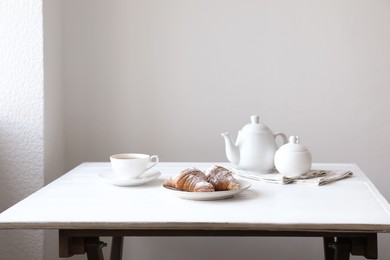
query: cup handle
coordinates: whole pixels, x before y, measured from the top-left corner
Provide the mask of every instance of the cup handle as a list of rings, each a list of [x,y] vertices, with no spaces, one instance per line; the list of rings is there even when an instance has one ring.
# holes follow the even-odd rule
[[[150,158],[149,163],[150,163],[152,164],[148,166],[145,171],[146,171],[150,169],[156,165],[159,161],[159,159],[158,155],[152,155]]]
[[[283,140],[283,144],[287,144],[288,140],[286,135],[283,133],[276,133],[278,134],[274,134],[274,139],[278,138],[277,137],[277,136],[281,136]]]

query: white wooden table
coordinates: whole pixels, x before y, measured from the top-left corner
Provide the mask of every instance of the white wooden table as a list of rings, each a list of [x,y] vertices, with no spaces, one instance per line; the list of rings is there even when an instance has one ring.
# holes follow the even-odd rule
[[[59,230],[59,256],[64,257],[87,253],[88,259],[103,259],[99,237],[106,236],[114,237],[110,259],[121,259],[123,237],[128,236],[274,236],[323,237],[326,260],[342,260],[349,259],[350,254],[363,256],[369,259],[377,259],[377,233],[390,232],[390,205],[356,164],[314,164],[313,169],[350,170],[355,174],[350,178],[323,186],[317,186],[310,184],[294,184],[282,185],[250,180],[251,187],[233,198],[216,201],[199,201],[185,200],[174,196],[161,187],[162,181],[188,167],[209,168],[214,163],[159,163],[156,167],[162,174],[159,178],[142,186],[128,187],[119,187],[109,184],[98,175],[102,172],[110,169],[110,163],[84,163],[0,214],[0,229],[50,229]]]

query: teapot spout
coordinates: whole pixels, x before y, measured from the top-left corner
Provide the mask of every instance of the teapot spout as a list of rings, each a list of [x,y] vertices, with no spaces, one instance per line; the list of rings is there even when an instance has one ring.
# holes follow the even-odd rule
[[[238,164],[240,156],[239,149],[233,142],[229,133],[226,132],[221,134],[223,137],[225,141],[225,146],[226,154],[227,158],[231,163]]]

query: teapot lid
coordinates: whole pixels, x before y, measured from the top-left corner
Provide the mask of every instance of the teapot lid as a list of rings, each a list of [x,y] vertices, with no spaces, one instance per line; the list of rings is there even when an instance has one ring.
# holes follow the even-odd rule
[[[279,148],[282,150],[288,152],[308,152],[308,149],[304,146],[299,143],[299,137],[297,136],[290,136],[289,138],[289,142],[281,147]]]
[[[267,126],[260,122],[259,117],[259,115],[252,115],[251,118],[251,123],[248,124],[243,127],[241,131],[243,132],[250,133],[267,132],[271,131],[270,130]]]

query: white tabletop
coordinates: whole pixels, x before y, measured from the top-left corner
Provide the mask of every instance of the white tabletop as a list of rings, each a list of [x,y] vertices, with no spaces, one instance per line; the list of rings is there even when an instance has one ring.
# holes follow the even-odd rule
[[[213,201],[195,201],[182,199],[174,196],[161,187],[163,180],[178,173],[188,167],[197,167],[204,170],[210,167],[214,163],[159,163],[156,167],[162,174],[159,178],[142,186],[120,187],[108,183],[98,175],[110,169],[110,163],[84,163],[0,214],[0,229],[123,229],[144,228],[157,229],[194,228],[249,229],[274,231],[325,231],[390,232],[390,206],[356,164],[314,164],[313,169],[350,170],[355,174],[349,178],[323,186],[299,183],[284,185],[252,180],[247,180],[252,184],[249,189],[229,199]]]

